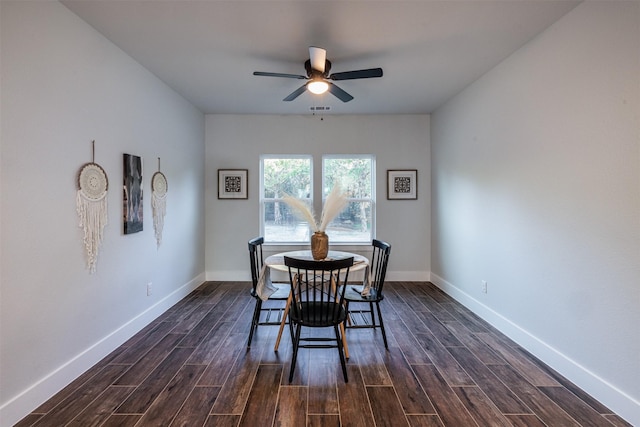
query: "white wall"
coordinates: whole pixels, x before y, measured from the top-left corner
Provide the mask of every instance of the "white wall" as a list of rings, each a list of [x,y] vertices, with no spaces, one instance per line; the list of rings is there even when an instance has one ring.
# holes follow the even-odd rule
[[[640,2],[585,2],[434,113],[432,120],[432,280],[634,424],[640,425],[640,152]],[[488,294],[481,293],[481,280],[488,280]]]
[[[204,280],[204,251],[204,115],[60,4],[56,2],[1,2],[1,152],[0,400],[0,425],[12,425]],[[75,204],[77,174],[81,165],[91,160],[91,142],[96,139],[96,159],[109,176],[108,221],[95,275],[85,269],[85,257]],[[122,154],[126,152],[144,157],[144,232],[125,236],[122,232]],[[150,177],[157,169],[157,156],[162,158],[162,168],[169,186],[163,245],[157,250],[152,226]],[[153,296],[146,297],[146,283],[153,282]]]
[[[206,262],[207,279],[215,280],[249,280],[247,241],[259,234],[259,160],[261,154],[312,154],[314,159],[314,182],[321,182],[321,158],[323,154],[372,154],[376,156],[377,237],[392,244],[392,254],[389,264],[388,278],[394,280],[427,280],[429,272],[430,246],[429,228],[430,202],[430,171],[429,115],[354,116],[321,116],[231,115],[206,115],[206,209],[207,213]],[[217,200],[217,169],[249,169],[249,200]],[[387,169],[418,169],[418,200],[386,200],[386,173]]]

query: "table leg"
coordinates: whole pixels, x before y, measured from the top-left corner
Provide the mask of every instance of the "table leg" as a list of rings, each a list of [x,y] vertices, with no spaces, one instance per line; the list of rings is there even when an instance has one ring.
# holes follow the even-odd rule
[[[343,347],[346,359],[349,359],[349,353],[348,346],[346,338],[344,322],[340,324],[340,326],[342,337]]]
[[[292,299],[292,295],[290,294],[287,300],[283,315],[279,329],[276,342],[274,347],[274,351],[277,352],[279,347],[279,345],[281,338],[286,322],[290,306]]]

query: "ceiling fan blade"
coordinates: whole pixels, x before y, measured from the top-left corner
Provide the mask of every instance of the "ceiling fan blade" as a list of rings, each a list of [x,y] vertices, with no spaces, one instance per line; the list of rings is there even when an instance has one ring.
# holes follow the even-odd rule
[[[307,84],[303,85],[297,89],[285,98],[284,97],[283,101],[291,101],[295,99],[299,96],[306,91],[306,85]]]
[[[258,76],[280,77],[288,78],[303,79],[307,79],[307,77],[306,76],[293,74],[279,73],[265,72],[255,71],[254,70],[253,75]]]
[[[338,98],[344,102],[348,102],[353,99],[353,96],[352,96],[334,84],[330,82],[327,82],[329,85],[328,91]]]
[[[334,80],[346,80],[355,79],[374,78],[383,76],[383,70],[380,68],[373,68],[369,69],[350,71],[330,74],[329,79]]]
[[[310,46],[309,49],[310,62],[313,69],[323,73],[325,72],[326,54],[326,50],[322,48]]]

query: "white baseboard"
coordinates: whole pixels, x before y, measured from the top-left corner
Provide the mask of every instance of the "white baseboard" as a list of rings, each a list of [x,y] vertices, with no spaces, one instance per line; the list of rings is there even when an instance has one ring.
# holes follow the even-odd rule
[[[640,403],[628,395],[546,343],[495,311],[480,302],[452,284],[435,274],[430,273],[431,282],[457,301],[469,309],[552,368],[620,416],[633,425],[640,425]]]
[[[204,282],[204,274],[200,274],[152,306],[74,357],[32,385],[24,391],[11,399],[0,407],[0,426],[10,426],[15,424],[70,383],[75,379],[110,353],[199,286]]]

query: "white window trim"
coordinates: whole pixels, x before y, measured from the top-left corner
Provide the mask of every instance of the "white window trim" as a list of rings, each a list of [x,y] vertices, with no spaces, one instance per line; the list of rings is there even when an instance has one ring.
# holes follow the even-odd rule
[[[371,239],[375,238],[376,234],[376,180],[376,160],[375,155],[371,154],[327,154],[322,156],[321,163],[321,169],[322,173],[320,193],[322,199],[321,206],[324,206],[325,194],[324,196],[325,174],[325,159],[367,159],[371,160],[371,170],[372,174],[371,191],[371,200],[370,198],[372,212],[371,235]],[[370,245],[372,241],[352,242],[337,242],[333,241],[329,244],[342,247]],[[349,198],[348,201],[365,201],[368,199]]]
[[[265,225],[264,221],[265,209],[265,202],[270,201],[283,200],[280,198],[264,198],[264,160],[269,159],[308,159],[310,162],[310,185],[312,190],[310,200],[311,205],[313,206],[314,200],[314,182],[313,178],[314,174],[314,160],[312,154],[265,154],[260,156],[260,166],[259,203],[260,207],[259,212],[260,236],[265,236]],[[271,242],[265,241],[265,245],[298,247],[306,245],[306,243],[300,242]]]

